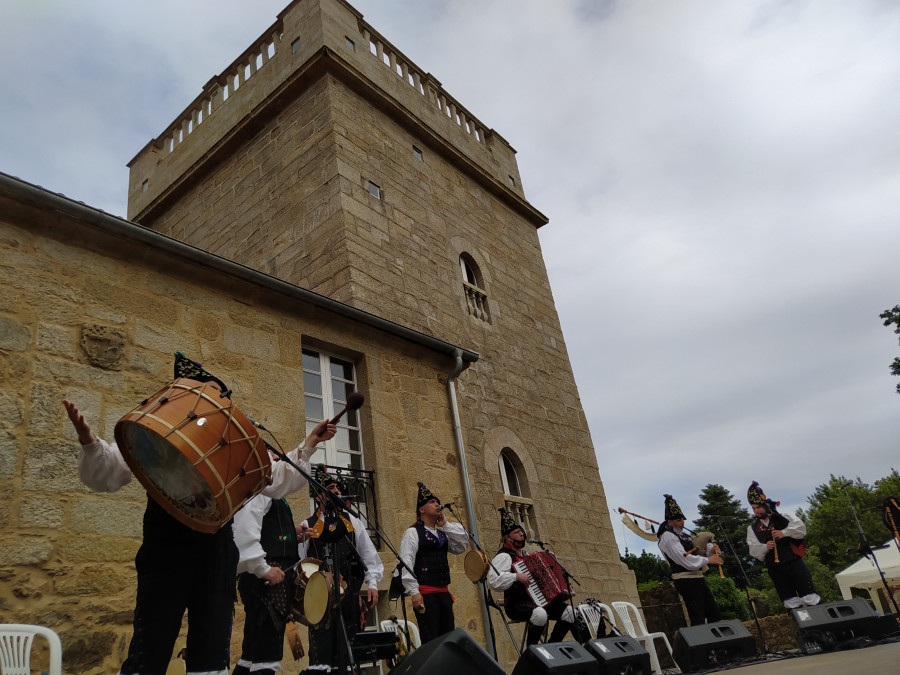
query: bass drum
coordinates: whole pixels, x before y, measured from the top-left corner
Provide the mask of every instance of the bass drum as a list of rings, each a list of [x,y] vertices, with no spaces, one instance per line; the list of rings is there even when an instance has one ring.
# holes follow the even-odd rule
[[[467,578],[475,584],[486,579],[490,564],[486,556],[482,551],[476,550],[469,550],[464,557],[464,568]]]
[[[251,498],[263,490],[271,480],[271,465],[268,452],[256,429],[242,412],[211,383],[180,378],[158,392],[119,420],[115,427],[115,438],[123,458],[150,496],[172,516],[191,529],[207,533],[217,532]]]

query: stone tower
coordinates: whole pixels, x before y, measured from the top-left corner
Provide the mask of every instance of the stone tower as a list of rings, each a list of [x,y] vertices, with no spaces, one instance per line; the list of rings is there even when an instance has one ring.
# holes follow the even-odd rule
[[[435,77],[419,68],[363,20],[363,16],[343,0],[294,0],[263,35],[220,74],[209,81],[202,92],[160,136],[147,144],[130,163],[128,219],[197,247],[401,325],[478,352],[481,357],[458,377],[459,407],[467,459],[460,459],[451,447],[435,447],[426,429],[397,450],[426,476],[430,464],[459,465],[471,483],[478,529],[486,551],[493,553],[499,542],[498,506],[508,506],[534,537],[549,540],[581,582],[580,597],[638,600],[633,576],[620,562],[593,447],[557,315],[537,233],[548,219],[526,200],[512,147],[447,93]],[[408,415],[431,403],[425,398],[408,397],[400,403]],[[396,496],[407,509],[407,494]]]

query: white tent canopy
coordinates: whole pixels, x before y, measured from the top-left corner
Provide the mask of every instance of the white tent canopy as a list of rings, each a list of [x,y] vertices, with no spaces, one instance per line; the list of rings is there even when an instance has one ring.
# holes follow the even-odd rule
[[[864,557],[835,575],[844,600],[852,598],[851,588],[859,588],[867,590],[876,608],[885,613],[891,613],[891,607],[881,607],[878,589],[883,589],[882,580],[872,559]],[[874,554],[887,583],[891,586],[895,586],[900,583],[900,551],[894,539],[889,539],[885,545],[889,547],[877,550]]]

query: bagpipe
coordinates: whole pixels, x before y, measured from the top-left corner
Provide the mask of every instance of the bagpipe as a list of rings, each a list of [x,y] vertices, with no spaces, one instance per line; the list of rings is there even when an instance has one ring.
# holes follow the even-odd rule
[[[770,512],[769,531],[782,530],[787,527],[790,522],[788,518],[778,512],[775,504],[770,502],[769,505]],[[799,539],[788,537],[784,537],[783,541],[786,541],[794,555],[803,558],[806,554],[806,542],[805,538]],[[780,564],[777,542],[773,549],[773,559],[775,564]]]
[[[642,539],[653,542],[658,541],[658,536],[653,526],[659,527],[662,523],[618,507],[618,512],[622,514],[622,523]],[[714,541],[714,533],[707,531],[695,531],[688,528],[683,529],[691,535],[694,548],[685,552],[684,557],[699,551],[701,555],[705,555],[709,544],[712,543],[716,554],[720,556],[720,549]],[[724,579],[723,566],[719,564],[719,576]],[[636,520],[641,519],[644,524],[643,530]]]

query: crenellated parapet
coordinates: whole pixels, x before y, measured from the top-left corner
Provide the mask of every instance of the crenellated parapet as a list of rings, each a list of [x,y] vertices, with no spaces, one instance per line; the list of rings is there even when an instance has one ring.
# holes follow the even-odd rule
[[[201,92],[158,137],[150,141],[128,164],[130,168],[128,217],[139,221],[160,200],[191,180],[191,174],[237,136],[255,132],[254,122],[275,113],[287,96],[295,95],[324,71],[346,80],[353,80],[371,96],[385,99],[380,107],[393,108],[395,115],[407,117],[409,125],[420,125],[443,151],[458,155],[457,162],[470,163],[479,180],[493,181],[492,191],[508,192],[507,197],[525,202],[513,147],[450,95],[434,76],[420,68],[365,21],[362,15],[344,0],[296,0],[280,13],[278,20],[222,72],[209,80]]]

